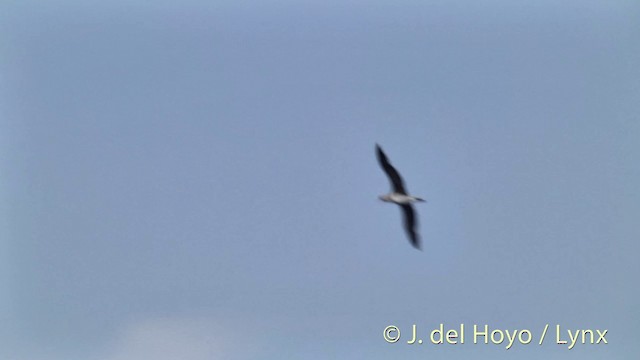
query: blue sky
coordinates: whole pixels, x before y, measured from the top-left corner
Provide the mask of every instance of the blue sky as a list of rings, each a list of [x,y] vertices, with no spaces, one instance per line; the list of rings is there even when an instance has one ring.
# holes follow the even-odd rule
[[[0,5],[0,193],[1,199],[0,358],[17,360],[246,359],[425,359],[540,359],[629,358],[640,351],[634,334],[640,325],[638,281],[640,150],[640,6],[632,1],[509,2],[505,1],[295,2],[93,2],[68,0],[52,4],[29,1],[7,1]],[[535,341],[506,350],[503,345],[414,345],[385,343],[381,333],[388,324],[407,329],[414,323],[421,329],[489,324],[492,329],[530,329]],[[404,236],[399,209],[376,199],[390,186],[375,160],[374,143],[380,143],[406,180],[409,190],[429,202],[417,205],[424,252],[414,250]],[[545,324],[571,329],[608,329],[607,345],[578,345],[571,351],[549,339],[540,347],[536,340]]]

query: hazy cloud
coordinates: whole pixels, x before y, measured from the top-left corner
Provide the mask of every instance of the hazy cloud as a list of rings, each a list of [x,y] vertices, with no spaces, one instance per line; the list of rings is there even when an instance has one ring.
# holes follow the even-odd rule
[[[242,351],[232,343],[230,334],[232,333],[228,327],[209,319],[204,320],[184,318],[155,318],[131,323],[125,327],[109,352],[101,360],[137,360],[142,359],[167,360],[171,359],[208,360],[242,358],[247,355],[247,348],[243,347]]]

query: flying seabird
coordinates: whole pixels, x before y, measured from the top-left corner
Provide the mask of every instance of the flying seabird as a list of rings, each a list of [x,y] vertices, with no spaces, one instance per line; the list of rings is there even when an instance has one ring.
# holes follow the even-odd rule
[[[388,194],[379,196],[380,200],[397,204],[401,207],[403,213],[405,230],[412,245],[417,249],[421,248],[419,235],[416,230],[417,224],[414,208],[410,203],[417,202],[424,202],[425,200],[407,194],[403,180],[395,168],[390,163],[387,157],[379,145],[376,144],[377,159],[390,180],[392,191]]]

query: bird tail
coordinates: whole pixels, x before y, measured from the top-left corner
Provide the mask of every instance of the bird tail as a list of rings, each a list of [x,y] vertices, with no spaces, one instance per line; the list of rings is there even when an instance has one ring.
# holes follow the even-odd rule
[[[420,202],[425,202],[427,201],[421,198],[415,197],[414,196],[414,200]]]

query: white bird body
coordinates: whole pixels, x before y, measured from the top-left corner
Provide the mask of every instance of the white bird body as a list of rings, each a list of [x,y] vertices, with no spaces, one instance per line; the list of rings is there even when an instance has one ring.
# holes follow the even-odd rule
[[[415,202],[426,202],[423,199],[416,197],[408,195],[395,192],[391,192],[391,193],[384,195],[379,196],[380,200],[387,202],[391,202],[400,205],[409,204]]]

